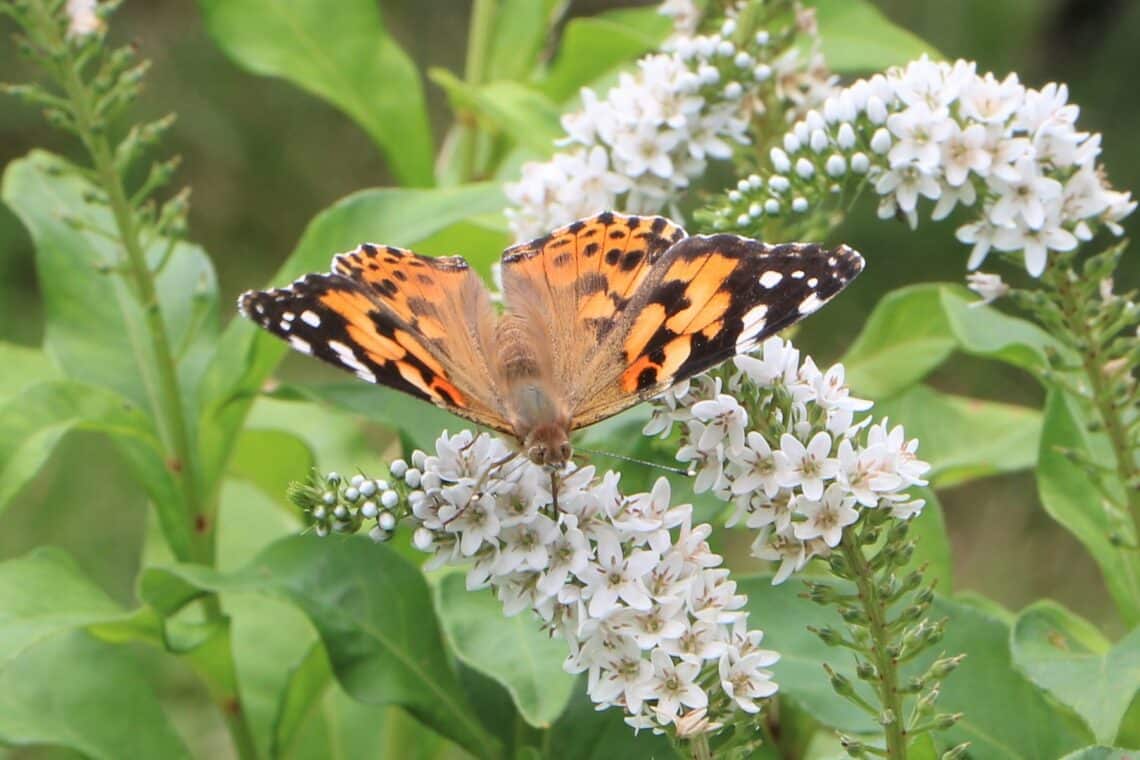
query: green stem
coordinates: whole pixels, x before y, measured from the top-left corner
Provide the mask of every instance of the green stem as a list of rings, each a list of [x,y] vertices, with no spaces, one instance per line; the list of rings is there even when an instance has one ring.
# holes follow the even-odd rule
[[[469,85],[479,85],[485,81],[488,57],[493,29],[498,10],[498,0],[474,0],[469,26],[464,76],[464,81]],[[458,182],[469,182],[480,173],[481,139],[474,117],[463,109],[456,109],[456,132],[450,154],[454,166],[453,173]]]
[[[897,760],[902,760],[907,757],[906,732],[903,722],[902,698],[898,688],[898,665],[886,651],[892,641],[886,618],[886,603],[879,596],[874,577],[874,573],[861,548],[861,531],[844,531],[839,548],[849,566],[858,591],[858,596],[868,620],[867,630],[870,636],[870,654],[878,676],[875,686],[882,709],[880,715],[890,714],[889,720],[883,722],[886,750],[885,756]]]
[[[1112,392],[1104,371],[1105,359],[1102,353],[1104,347],[1085,317],[1077,287],[1066,274],[1074,270],[1070,267],[1053,264],[1046,282],[1053,287],[1066,327],[1081,358],[1082,368],[1091,389],[1093,405],[1114,452],[1116,474],[1123,488],[1126,507],[1133,524],[1133,540],[1140,536],[1140,492],[1128,486],[1140,476],[1140,470],[1133,454],[1125,422],[1118,412]]]
[[[711,751],[706,734],[698,733],[688,740],[690,755],[693,760],[711,760],[712,756]]]
[[[198,488],[196,458],[183,404],[176,362],[160,308],[153,274],[140,241],[140,226],[115,163],[113,149],[103,130],[94,94],[86,87],[80,75],[74,49],[63,36],[58,21],[43,4],[33,3],[38,30],[44,34],[45,49],[64,52],[62,56],[50,60],[49,64],[71,103],[77,132],[91,158],[94,176],[106,194],[126,258],[126,270],[141,306],[150,346],[150,356],[136,352],[136,364],[145,381],[168,465],[182,494],[189,535],[188,550],[173,543],[171,547],[179,560],[213,565],[215,551],[211,501],[203,500]],[[239,758],[258,758],[257,747],[238,694],[215,694]],[[210,596],[202,604],[207,622],[222,622],[223,614],[216,596]],[[227,645],[224,668],[234,673],[232,653]],[[135,326],[128,316],[128,330]]]

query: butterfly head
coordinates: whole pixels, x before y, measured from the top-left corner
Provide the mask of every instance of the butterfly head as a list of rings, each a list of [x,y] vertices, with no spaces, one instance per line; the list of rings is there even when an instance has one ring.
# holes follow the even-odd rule
[[[570,458],[572,451],[565,426],[552,423],[538,426],[525,436],[523,446],[526,455],[531,462],[540,465],[558,468],[565,464]]]

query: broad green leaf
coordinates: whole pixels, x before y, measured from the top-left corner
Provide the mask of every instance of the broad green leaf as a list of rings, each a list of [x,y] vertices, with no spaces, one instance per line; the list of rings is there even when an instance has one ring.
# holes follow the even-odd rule
[[[68,169],[60,158],[37,150],[7,165],[0,193],[28,230],[36,246],[36,267],[45,310],[45,349],[65,374],[91,384],[112,388],[144,408],[149,408],[156,384],[154,355],[142,308],[123,275],[99,273],[99,267],[124,263],[118,245],[97,234],[77,230],[64,221],[67,216],[78,217],[105,230],[116,230],[109,209],[84,203],[83,197],[95,189]],[[193,391],[214,349],[218,320],[216,282],[209,259],[199,247],[180,242],[156,280],[159,306],[172,350],[176,355],[186,409],[192,409]],[[148,261],[156,266],[166,251],[166,242],[159,240],[146,251]]]
[[[962,287],[945,285],[941,293],[942,307],[960,349],[968,353],[996,359],[1035,373],[1047,366],[1046,355],[1047,350],[1061,350],[1056,340],[1032,322],[1005,314],[992,307],[980,305],[977,300]]]
[[[496,8],[493,31],[490,37],[485,70],[482,74],[482,81],[509,80],[522,80],[533,70],[544,43],[555,22],[568,4],[568,0],[503,0]]]
[[[367,240],[409,247],[459,221],[480,214],[501,211],[504,201],[499,184],[488,183],[422,190],[391,188],[370,189],[348,196],[321,213],[310,223],[295,250],[269,284],[282,285],[309,271],[327,271],[332,254],[350,249]],[[203,413],[200,422],[200,455],[207,483],[215,480],[228,457],[236,435],[260,387],[285,354],[287,345],[243,319],[234,319],[223,334],[215,359],[202,384]]]
[[[558,106],[544,94],[523,84],[502,80],[482,85],[471,85],[461,80],[446,69],[436,68],[429,71],[429,77],[446,91],[454,110],[471,112],[482,121],[489,131],[503,133],[538,156],[543,158],[553,154],[556,148],[555,141],[563,137]]]
[[[608,760],[612,758],[652,758],[656,760],[676,760],[681,757],[664,737],[643,731],[637,734],[624,722],[622,710],[614,708],[598,711],[585,692],[585,679],[579,679],[568,707],[550,730],[545,745],[547,749],[544,755],[548,760]]]
[[[949,538],[941,505],[934,490],[929,488],[913,488],[909,490],[913,497],[925,499],[926,503],[919,515],[911,520],[908,537],[916,542],[916,548],[911,560],[902,572],[925,567],[924,575],[929,580],[937,583],[936,588],[942,594],[949,595],[953,588],[953,564]]]
[[[876,399],[885,398],[919,381],[944,361],[955,348],[956,342],[940,304],[942,284],[921,284],[895,290],[886,295],[875,307],[858,337],[842,358],[846,378],[854,393]]]
[[[933,466],[927,477],[936,487],[945,488],[982,477],[1032,468],[1036,464],[1041,428],[1041,414],[1037,409],[944,394],[923,385],[916,385],[875,405],[873,413],[903,424],[908,438],[917,438],[920,442],[918,456]]]
[[[501,603],[489,592],[472,592],[467,590],[463,573],[449,573],[435,588],[436,609],[445,635],[458,658],[468,665],[501,683],[510,694],[520,714],[530,725],[541,728],[549,727],[566,707],[576,680],[561,668],[567,653],[566,643],[541,631],[539,621],[527,612],[509,618],[504,616]]]
[[[1039,496],[1047,512],[1079,540],[1098,564],[1120,615],[1129,627],[1140,623],[1140,555],[1127,545],[1135,541],[1130,524],[1125,518],[1115,518],[1104,510],[1102,494],[1084,469],[1067,456],[1067,451],[1078,451],[1093,462],[1112,462],[1112,452],[1101,438],[1091,438],[1075,404],[1063,393],[1052,390],[1046,400],[1036,479]],[[1117,545],[1113,540],[1114,534],[1124,538],[1124,546]]]
[[[973,756],[989,758],[1057,757],[1089,742],[1088,734],[1067,711],[1057,710],[1011,663],[1008,650],[1009,628],[1001,621],[979,610],[942,597],[937,599],[929,614],[932,619],[949,618],[945,636],[936,648],[902,670],[905,676],[916,673],[938,655],[967,654],[963,664],[943,681],[942,694],[936,706],[939,712],[965,712],[963,720],[953,728],[934,736],[941,751],[963,741],[970,741]],[[802,588],[794,579],[775,587],[767,577],[738,578],[738,590],[748,596],[749,624],[765,631],[764,646],[780,652],[781,660],[772,667],[782,695],[798,704],[826,726],[853,733],[874,733],[874,723],[870,717],[833,693],[821,665],[826,662],[858,684],[849,652],[827,647],[804,626],[842,625],[836,612],[800,598]]]
[[[36,474],[64,434],[70,430],[79,429],[102,433],[109,436],[138,480],[156,504],[166,539],[176,548],[188,551],[190,539],[183,515],[181,494],[162,455],[157,436],[145,414],[130,401],[109,390],[68,380],[58,380],[29,388],[0,407],[0,510]]]
[[[281,756],[288,749],[310,713],[313,706],[322,696],[333,679],[332,669],[323,646],[318,642],[313,642],[304,656],[292,664],[285,673],[284,685],[280,691],[270,735],[270,756],[275,757]]]
[[[839,73],[848,74],[881,71],[891,66],[901,66],[925,54],[937,59],[942,57],[934,47],[904,28],[893,24],[870,0],[808,0],[816,10],[823,53],[830,69]]]
[[[293,512],[285,496],[286,486],[293,480],[303,480],[315,465],[315,457],[309,446],[294,434],[283,430],[247,429],[242,430],[229,467],[231,476],[249,481],[256,486],[269,498]]]
[[[576,95],[581,87],[587,86],[618,68],[655,49],[665,39],[672,27],[670,19],[658,13],[656,7],[624,9],[590,17],[577,17],[568,21],[562,34],[557,53],[545,76],[539,80],[538,87],[552,102],[561,103]]]
[[[47,354],[42,349],[6,342],[0,342],[0,367],[5,368],[0,374],[0,403],[6,401],[12,396],[31,385],[60,378],[59,372]]]
[[[1140,687],[1140,629],[1134,630],[1113,646],[1094,625],[1054,602],[1043,600],[1028,607],[1019,615],[1012,632],[1011,651],[1014,663],[1033,681],[1083,718],[1099,742],[1111,743],[1116,737],[1122,718]]]
[[[340,684],[357,699],[374,705],[399,704],[426,723],[483,758],[494,755],[494,741],[473,718],[471,707],[464,702],[435,618],[429,591],[419,571],[388,548],[359,537],[320,539],[310,536],[289,538],[274,543],[242,569],[226,575],[205,567],[186,565],[150,569],[142,576],[141,593],[146,601],[167,616],[204,593],[243,592],[274,595],[290,602],[304,612],[319,633]]]
[[[59,550],[45,549],[0,564],[0,743],[19,746],[48,745],[65,747],[93,758],[189,757],[187,751],[159,707],[144,670],[129,649],[117,647],[94,638],[83,630],[87,626],[122,619],[124,612],[85,577],[75,562]]]
[[[274,398],[320,401],[341,410],[399,431],[412,447],[426,450],[434,449],[434,442],[444,430],[454,431],[467,428],[478,429],[475,425],[433,405],[418,401],[394,390],[357,381],[338,383],[282,385],[274,394]]]
[[[1065,755],[1061,760],[1134,760],[1137,751],[1132,750],[1101,746],[1089,746]]]
[[[378,3],[373,0],[339,0],[333,13],[323,0],[198,0],[208,32],[228,56],[244,68],[259,75],[281,77],[336,106],[360,125],[384,152],[393,173],[402,184],[425,186],[432,184],[433,145],[420,78],[416,66],[385,28]]]

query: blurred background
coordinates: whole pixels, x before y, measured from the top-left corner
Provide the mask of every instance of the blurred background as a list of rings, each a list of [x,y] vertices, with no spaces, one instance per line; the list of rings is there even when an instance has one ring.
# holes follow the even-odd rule
[[[231,63],[205,33],[194,3],[128,0],[114,18],[113,39],[133,39],[154,66],[136,116],[144,119],[175,111],[179,118],[164,151],[183,155],[182,180],[193,187],[190,237],[213,255],[225,303],[245,288],[264,286],[314,215],[347,192],[390,183],[384,164],[370,139],[343,114],[285,82],[252,76]],[[1136,93],[1140,71],[1140,3],[1113,0],[880,0],[877,4],[894,22],[916,33],[949,58],[964,57],[1001,76],[1016,70],[1025,84],[1036,88],[1051,80],[1069,83],[1071,101],[1081,104],[1080,128],[1104,133],[1103,159],[1117,188],[1140,189],[1140,99]],[[1083,549],[1042,511],[1030,476],[1015,474],[941,492],[953,544],[957,590],[976,589],[1014,609],[1041,596],[1056,598],[1077,612],[1117,631],[1098,571]],[[144,497],[99,438],[78,432],[56,451],[47,470],[15,500],[0,532],[0,560],[21,554],[37,544],[63,545],[117,599],[130,599],[145,521]],[[904,283],[962,280],[967,250],[953,239],[951,227],[925,223],[916,235],[897,223],[879,223],[868,206],[836,234],[869,255],[870,267],[860,284],[807,326],[804,339],[827,362],[839,356],[881,294]],[[383,0],[381,7],[393,34],[420,65],[462,69],[469,5],[455,0]],[[36,345],[42,332],[30,239],[10,211],[0,204],[0,340]],[[958,355],[941,369],[931,383],[943,390],[1037,407],[1043,396],[1036,382],[1012,369]],[[75,156],[75,145],[45,126],[39,114],[11,99],[0,100],[0,165],[37,147]],[[443,135],[450,117],[442,91],[427,83],[435,139]],[[0,79],[15,82],[28,78],[11,44],[0,45]],[[570,3],[570,14],[587,14],[619,4],[590,0]],[[1136,253],[1122,271],[1121,289],[1140,283]],[[322,372],[312,363],[289,359],[281,374]],[[1133,238],[1140,229],[1140,214],[1126,224]]]

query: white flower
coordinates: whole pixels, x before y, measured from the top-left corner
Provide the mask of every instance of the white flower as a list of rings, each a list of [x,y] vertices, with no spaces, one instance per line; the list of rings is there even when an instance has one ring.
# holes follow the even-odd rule
[[[97,0],[67,0],[66,12],[69,20],[67,35],[69,39],[77,39],[92,34],[102,29],[103,21],[97,14],[98,5]]]
[[[941,109],[934,111],[924,101],[915,103],[905,110],[890,115],[887,120],[887,127],[896,137],[888,153],[888,158],[893,168],[917,163],[924,171],[930,172],[938,165],[940,157],[940,143],[950,135],[951,130],[950,123]]]
[[[776,685],[770,681],[771,673],[763,668],[777,661],[779,656],[772,652],[756,652],[743,656],[738,652],[729,649],[720,659],[718,669],[722,687],[727,694],[747,713],[754,714],[761,710],[754,700],[772,696],[776,691]]]
[[[656,700],[655,710],[659,718],[671,721],[678,713],[682,705],[693,708],[702,708],[707,706],[708,702],[707,694],[695,682],[701,668],[694,663],[684,661],[676,663],[662,650],[654,650],[651,659],[653,673],[641,689],[641,697],[646,700]]]
[[[730,452],[737,453],[743,450],[745,438],[744,429],[748,422],[747,413],[735,398],[730,395],[721,393],[713,400],[700,401],[692,406],[692,416],[706,424],[697,444],[698,448],[703,452],[711,451],[721,444],[726,443]]]
[[[808,499],[820,499],[824,490],[824,480],[834,478],[838,471],[838,460],[829,457],[832,443],[831,437],[826,431],[820,431],[813,436],[806,446],[795,437],[786,433],[781,436],[780,449],[773,454],[781,475],[781,486],[790,488],[800,487]]]
[[[796,511],[805,516],[805,520],[793,524],[794,535],[803,542],[818,537],[822,538],[829,547],[837,546],[842,536],[842,529],[856,521],[860,515],[851,505],[855,498],[848,496],[841,485],[834,483],[829,485],[821,500],[815,500],[802,495],[796,502]]]
[[[981,272],[972,272],[967,277],[967,287],[982,297],[976,304],[981,305],[987,305],[1008,293],[1011,288],[1002,279],[1000,275]]]
[[[597,550],[596,565],[589,565],[575,575],[587,585],[582,594],[589,602],[589,612],[592,617],[601,618],[616,610],[618,599],[634,609],[645,610],[650,608],[651,600],[641,580],[655,565],[659,559],[655,553],[641,550],[633,552],[629,557],[624,556],[616,534],[608,532],[600,535],[597,540]]]

